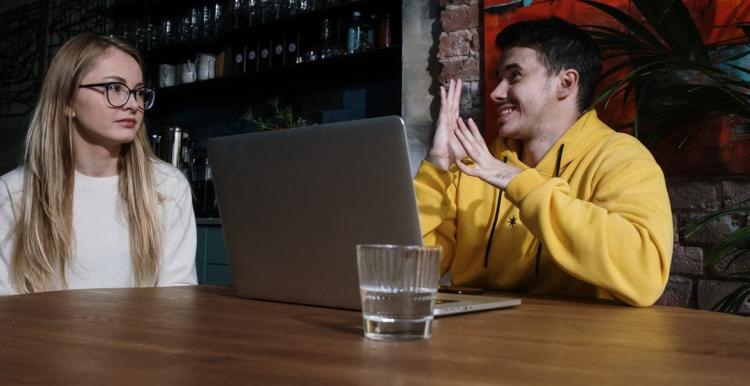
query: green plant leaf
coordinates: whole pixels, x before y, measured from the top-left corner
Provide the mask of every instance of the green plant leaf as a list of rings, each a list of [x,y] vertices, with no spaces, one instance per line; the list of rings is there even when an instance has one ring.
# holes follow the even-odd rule
[[[678,0],[633,0],[633,2],[652,27],[656,30],[660,38],[679,55],[704,65],[711,65],[707,49],[689,12],[682,1]]]
[[[607,51],[613,51],[623,53],[638,52],[659,55],[667,55],[669,52],[666,47],[660,46],[655,47],[638,39],[633,35],[624,33],[620,31],[606,27],[590,25],[581,27],[586,29],[588,33],[600,49],[604,58],[608,58]]]
[[[739,313],[742,306],[750,295],[750,284],[744,284],[728,295],[711,308],[714,310],[729,313]]]
[[[650,31],[646,28],[638,21],[626,13],[616,8],[603,3],[587,0],[583,0],[581,1],[608,14],[619,22],[647,45],[653,48],[663,48],[663,45],[659,39]]]
[[[659,36],[654,35],[636,19],[613,7],[592,1],[583,1],[589,5],[610,14],[624,26],[625,31],[603,26],[586,26],[589,32],[602,51],[604,57],[616,61],[603,75],[605,80],[630,65],[632,72],[606,85],[595,99],[595,105],[607,108],[614,97],[622,93],[625,101],[629,101],[632,93],[636,92],[637,108],[636,117],[633,122],[634,134],[651,145],[662,139],[668,132],[681,131],[683,136],[680,148],[700,126],[684,124],[693,121],[731,115],[750,118],[750,83],[712,65],[692,19],[681,1],[674,0],[637,1],[640,10]],[[750,73],[750,70],[740,69],[741,73]],[[653,106],[654,101],[661,101]],[[661,43],[660,37],[667,45]]]
[[[620,71],[633,65],[630,62],[626,61],[622,61],[622,62],[614,64],[604,72],[601,75],[601,79],[606,79],[619,71]]]
[[[748,50],[743,52],[742,52],[724,60],[721,62],[730,62],[738,60],[742,58],[743,58],[749,54],[750,54],[750,50]],[[732,64],[728,63],[726,63],[730,65]]]
[[[689,238],[709,223],[721,217],[732,214],[741,214],[745,215],[750,213],[750,206],[744,206],[743,204],[747,202],[747,200],[741,203],[737,206],[716,211],[708,214],[687,224],[687,225],[682,228],[684,237]]]
[[[750,74],[750,69],[745,69],[747,68],[741,67],[730,63],[726,63],[724,64],[738,71],[742,72],[746,74]],[[750,51],[747,52],[750,53]]]
[[[742,252],[750,250],[750,226],[745,226],[724,237],[710,249],[704,261],[704,266],[709,266],[724,257],[731,253],[738,252]]]

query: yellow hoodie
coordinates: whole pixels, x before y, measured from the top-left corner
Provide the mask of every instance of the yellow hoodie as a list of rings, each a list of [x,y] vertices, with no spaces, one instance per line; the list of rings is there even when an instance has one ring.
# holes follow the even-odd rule
[[[615,132],[598,119],[594,110],[584,114],[552,147],[534,169],[520,162],[518,155],[519,142],[500,138],[491,145],[494,156],[522,169],[503,192],[477,178],[462,174],[454,165],[450,171],[444,171],[425,161],[420,166],[415,182],[424,245],[442,245],[441,274],[449,271],[454,285],[479,287],[496,290],[515,290],[533,293],[554,294],[616,299],[635,306],[649,306],[659,298],[668,280],[673,242],[673,223],[663,173],[647,149],[631,136]]]

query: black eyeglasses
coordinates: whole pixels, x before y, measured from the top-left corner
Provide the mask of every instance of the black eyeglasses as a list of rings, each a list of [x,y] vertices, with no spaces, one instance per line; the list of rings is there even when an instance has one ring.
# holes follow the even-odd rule
[[[80,88],[104,87],[104,88],[108,103],[114,107],[123,107],[129,100],[131,95],[134,95],[137,103],[142,110],[147,110],[152,107],[155,99],[155,92],[153,89],[142,87],[132,90],[126,85],[120,82],[107,82],[106,83],[84,84],[78,86]]]

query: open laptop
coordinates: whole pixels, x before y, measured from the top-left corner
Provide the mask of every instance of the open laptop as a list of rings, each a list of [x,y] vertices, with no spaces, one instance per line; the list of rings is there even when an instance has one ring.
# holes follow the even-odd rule
[[[234,289],[238,296],[258,299],[361,310],[356,259],[356,244],[423,244],[420,230],[403,120],[398,115],[290,129],[212,138],[208,147],[225,241],[230,258]],[[442,315],[519,305],[520,299],[438,293],[435,315]]]

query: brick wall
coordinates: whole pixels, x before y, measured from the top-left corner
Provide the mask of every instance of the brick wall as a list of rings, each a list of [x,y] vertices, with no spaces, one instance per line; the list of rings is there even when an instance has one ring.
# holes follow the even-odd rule
[[[442,65],[440,76],[441,83],[445,83],[449,78],[462,79],[464,86],[462,96],[461,113],[464,118],[472,117],[476,122],[482,122],[481,106],[482,102],[479,84],[480,74],[480,55],[479,10],[480,4],[479,0],[441,0],[441,21],[442,31],[439,38],[439,44],[438,59]]]
[[[730,206],[750,197],[750,177],[736,178],[711,177],[702,179],[668,178],[668,188],[672,205],[675,228],[675,244],[669,283],[658,304],[685,307],[709,309],[719,300],[741,284],[730,277],[733,272],[750,271],[750,256],[740,260],[746,264],[736,264],[728,268],[726,261],[707,268],[703,268],[703,260],[709,248],[725,235],[747,224],[749,219],[745,217],[723,218],[713,223],[688,241],[678,230],[690,221],[710,211]],[[442,65],[440,76],[441,83],[450,78],[461,78],[465,83],[461,110],[463,117],[472,117],[481,123],[482,99],[479,84],[481,59],[479,21],[481,2],[477,0],[440,0],[442,31],[440,35],[438,58]],[[750,304],[746,303],[742,312],[750,312]]]
[[[693,220],[709,212],[733,206],[742,201],[750,198],[750,179],[744,178],[675,178],[668,178],[667,184],[672,206],[675,229],[675,243],[669,281],[666,291],[658,303],[668,305],[706,309],[710,309],[718,301],[742,284],[732,278],[731,274],[743,271],[750,271],[750,256],[743,256],[730,266],[727,258],[707,268],[703,268],[703,261],[711,246],[728,234],[748,224],[748,216],[734,216],[724,217],[713,222],[687,240],[680,229]],[[746,303],[740,311],[745,313],[750,312],[750,304]]]

